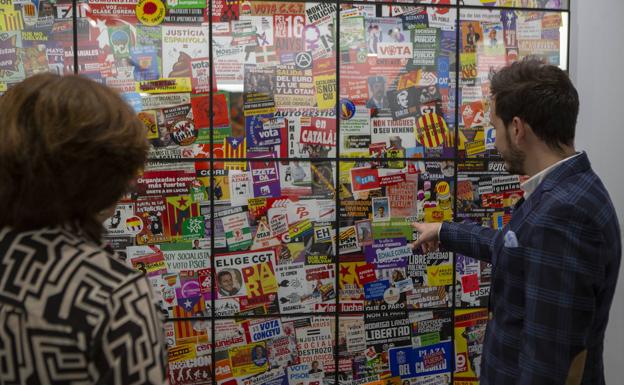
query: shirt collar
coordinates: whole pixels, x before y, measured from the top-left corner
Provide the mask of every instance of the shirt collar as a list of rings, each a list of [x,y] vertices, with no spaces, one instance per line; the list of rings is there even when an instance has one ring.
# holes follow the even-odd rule
[[[521,189],[523,190],[525,199],[528,199],[529,197],[536,189],[546,177],[549,174],[557,167],[562,164],[582,154],[582,152],[577,152],[577,153],[559,161],[544,169],[539,172],[521,184]]]

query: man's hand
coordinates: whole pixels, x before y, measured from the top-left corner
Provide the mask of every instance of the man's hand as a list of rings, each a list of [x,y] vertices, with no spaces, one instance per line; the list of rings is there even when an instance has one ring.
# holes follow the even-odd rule
[[[439,246],[439,239],[438,235],[441,227],[441,223],[425,223],[413,222],[412,226],[419,234],[418,240],[417,240],[412,243],[412,247],[415,249],[422,246],[423,252],[426,253],[438,250]]]

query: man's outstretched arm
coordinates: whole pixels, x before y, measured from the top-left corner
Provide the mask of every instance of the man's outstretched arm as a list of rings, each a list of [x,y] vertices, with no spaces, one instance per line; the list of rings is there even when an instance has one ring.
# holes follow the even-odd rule
[[[437,250],[440,244],[446,249],[455,252],[480,260],[491,262],[492,256],[492,247],[497,231],[489,228],[474,224],[452,223],[421,223],[415,222],[411,224],[419,234],[418,240],[413,243],[414,249],[422,246],[424,253]]]

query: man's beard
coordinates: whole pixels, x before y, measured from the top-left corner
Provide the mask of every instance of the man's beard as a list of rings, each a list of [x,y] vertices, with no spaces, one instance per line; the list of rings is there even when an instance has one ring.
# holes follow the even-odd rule
[[[525,175],[524,168],[524,163],[526,158],[526,154],[515,146],[511,141],[509,134],[508,132],[506,136],[507,145],[507,149],[506,154],[501,154],[505,163],[508,172],[511,174]]]

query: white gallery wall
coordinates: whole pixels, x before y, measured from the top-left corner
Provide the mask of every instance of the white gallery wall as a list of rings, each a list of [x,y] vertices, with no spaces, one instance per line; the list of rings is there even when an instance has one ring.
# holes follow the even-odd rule
[[[576,148],[587,151],[594,169],[602,179],[608,189],[617,211],[621,227],[624,227],[624,127],[624,24],[621,20],[624,10],[624,0],[571,0],[571,21],[570,74],[580,94],[580,112],[576,136]],[[605,363],[606,383],[615,385],[622,384],[622,369],[624,365],[624,269],[622,267],[605,340]]]

